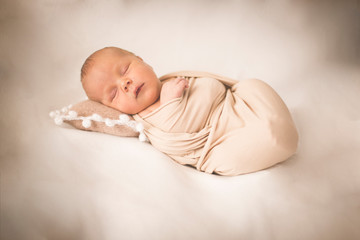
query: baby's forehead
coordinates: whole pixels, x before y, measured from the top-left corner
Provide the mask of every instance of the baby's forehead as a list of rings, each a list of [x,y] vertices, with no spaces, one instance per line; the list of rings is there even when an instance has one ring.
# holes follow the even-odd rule
[[[113,58],[115,54],[115,53],[110,52],[106,51],[102,52],[98,52],[94,53],[91,57],[93,64],[94,65],[99,65],[104,62],[105,59],[109,60],[109,58]]]
[[[87,75],[85,78],[87,84],[94,82],[102,81],[106,81],[107,79],[111,78],[114,73],[114,72],[119,65],[120,65],[121,61],[119,58],[115,58],[104,55],[100,56],[97,56],[93,59]]]
[[[126,52],[123,52],[117,49],[111,48],[107,49],[103,49],[98,51],[94,53],[88,58],[87,62],[86,71],[86,75],[85,79],[88,80],[85,82],[90,82],[92,81],[88,79],[101,78],[106,78],[109,76],[105,76],[111,73],[114,68],[115,67],[121,65],[122,61],[126,59],[126,57],[131,56],[131,54]]]
[[[121,54],[115,51],[107,51],[105,52],[104,52],[94,55],[93,62],[93,66],[100,67],[105,67],[112,64],[118,64],[122,62],[122,60],[126,60],[124,59],[130,55],[126,54]]]
[[[116,48],[104,48],[94,53],[94,57],[112,57],[110,56],[117,57],[123,57],[131,55],[129,54],[131,53],[124,50]]]

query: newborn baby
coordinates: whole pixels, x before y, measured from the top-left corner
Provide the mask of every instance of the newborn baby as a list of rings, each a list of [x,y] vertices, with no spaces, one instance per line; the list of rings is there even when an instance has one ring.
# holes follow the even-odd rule
[[[92,54],[85,62],[81,70],[81,80],[85,91],[89,99],[96,101],[125,113],[133,115],[134,119],[144,125],[145,133],[152,145],[169,156],[178,163],[192,166],[200,171],[231,176],[262,170],[285,160],[295,153],[297,147],[298,135],[290,114],[285,104],[273,89],[261,80],[251,79],[238,82],[228,78],[204,72],[179,72],[166,75],[158,79],[152,68],[139,57],[123,49],[112,47],[107,47]]]

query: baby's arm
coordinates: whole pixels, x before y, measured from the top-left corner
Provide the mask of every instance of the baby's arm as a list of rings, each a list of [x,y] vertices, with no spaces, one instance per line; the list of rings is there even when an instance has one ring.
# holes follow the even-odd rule
[[[173,99],[181,97],[185,89],[189,87],[189,82],[187,79],[183,78],[176,78],[174,79],[173,79],[164,83],[161,90],[160,99],[160,105],[162,105],[172,100]]]

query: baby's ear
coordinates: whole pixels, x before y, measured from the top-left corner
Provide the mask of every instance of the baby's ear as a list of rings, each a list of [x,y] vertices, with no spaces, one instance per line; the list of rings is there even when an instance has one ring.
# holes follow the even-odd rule
[[[142,62],[143,60],[141,57],[137,56],[135,57],[139,58]]]

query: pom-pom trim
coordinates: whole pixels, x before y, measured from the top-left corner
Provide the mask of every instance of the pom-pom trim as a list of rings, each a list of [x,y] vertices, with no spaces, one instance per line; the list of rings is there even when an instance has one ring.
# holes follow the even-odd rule
[[[143,142],[148,141],[147,137],[144,133],[144,129],[143,124],[130,119],[130,117],[126,114],[120,114],[118,119],[114,119],[104,118],[99,115],[95,113],[90,116],[78,116],[76,111],[71,110],[72,105],[68,105],[70,106],[64,107],[60,110],[51,111],[49,116],[54,119],[55,124],[60,125],[62,124],[64,120],[72,121],[73,120],[82,120],[83,127],[88,128],[91,126],[92,121],[105,123],[109,127],[113,127],[116,125],[122,125],[130,127],[134,131],[139,133],[139,140]]]

